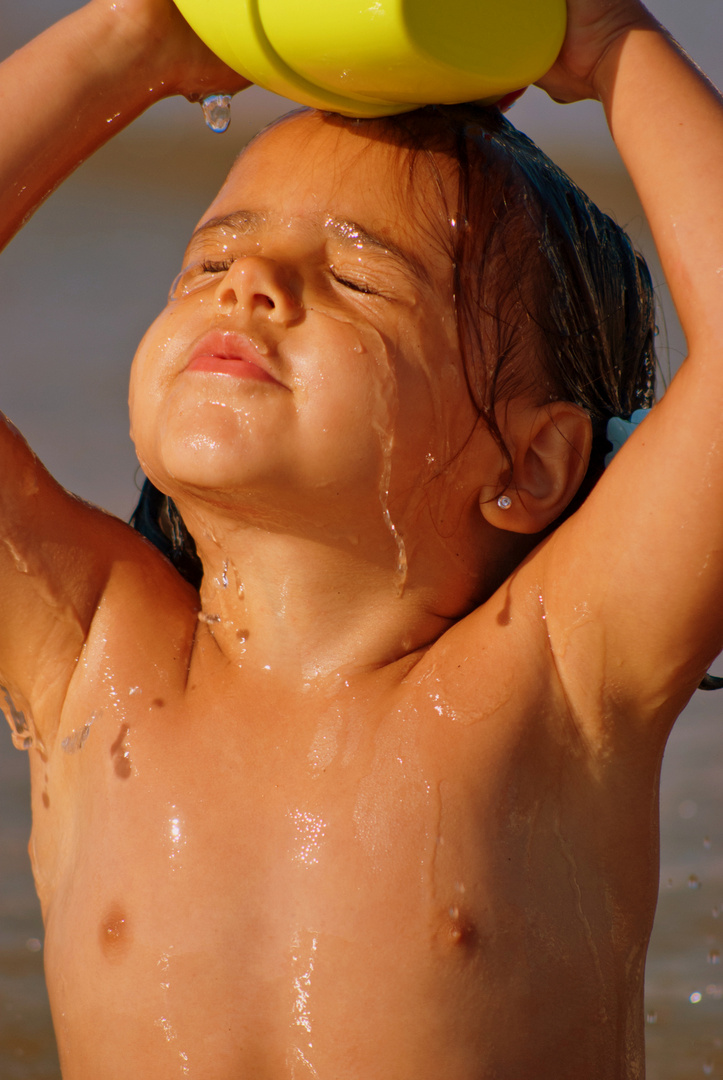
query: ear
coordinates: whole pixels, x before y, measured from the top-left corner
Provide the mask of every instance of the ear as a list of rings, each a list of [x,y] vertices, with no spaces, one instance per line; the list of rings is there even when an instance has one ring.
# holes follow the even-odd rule
[[[480,495],[480,505],[484,518],[497,528],[524,534],[540,533],[563,512],[575,495],[587,471],[592,443],[592,429],[589,417],[583,409],[569,402],[553,402],[540,407],[508,403],[500,429],[512,456],[512,472],[507,468],[501,475],[497,491],[484,490]],[[496,500],[504,494],[512,501],[508,509],[501,508]]]

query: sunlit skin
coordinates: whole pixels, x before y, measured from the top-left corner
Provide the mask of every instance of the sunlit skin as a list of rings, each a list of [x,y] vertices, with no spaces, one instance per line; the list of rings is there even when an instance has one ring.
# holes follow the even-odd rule
[[[289,652],[322,665],[329,618],[354,626],[359,613],[361,581],[369,579],[361,602],[389,627],[388,659],[428,642],[502,577],[478,502],[484,480],[492,494],[506,463],[469,397],[458,346],[451,290],[448,213],[429,174],[421,205],[436,207],[437,222],[403,215],[400,158],[387,148],[308,115],[286,122],[257,141],[244,155],[194,236],[168,306],[147,334],[135,360],[131,385],[131,429],[146,473],[180,505],[207,567],[203,601],[224,608],[223,624],[214,634],[232,656],[237,646],[226,632],[228,596],[216,594],[227,563],[243,578],[246,605],[259,589],[273,613],[292,603],[289,588],[300,600],[291,650],[275,616],[268,640],[255,633],[266,662],[276,649],[289,667]],[[322,629],[306,594],[317,589],[319,570],[326,577],[332,564],[346,595],[327,612]],[[236,366],[206,352],[247,351],[252,360]],[[271,545],[278,544],[284,575],[275,581]],[[230,630],[249,619],[234,607],[227,615]],[[364,659],[355,640],[355,662]]]
[[[131,428],[144,469],[181,507],[205,562],[201,603],[145,550],[140,580],[107,590],[68,693],[59,738],[71,741],[47,763],[34,754],[39,806],[32,853],[47,922],[48,979],[67,1076],[121,1076],[119,1060],[161,1075],[237,1076],[473,1077],[504,1064],[512,1076],[568,1046],[571,1077],[613,1051],[614,1031],[637,1001],[656,875],[651,850],[654,774],[623,801],[593,787],[553,678],[539,604],[529,574],[444,635],[486,593],[513,538],[484,519],[486,493],[503,487],[507,464],[467,396],[453,321],[449,258],[419,219],[399,215],[399,159],[360,136],[307,115],[284,123],[259,139],[242,158],[195,234],[167,307],[146,335],[133,365]],[[588,827],[609,813],[619,856],[600,876],[604,857]],[[585,860],[574,866],[567,851],[582,828]],[[579,891],[595,880],[595,898],[581,917]],[[109,1007],[110,1000],[131,1000],[127,1025]],[[421,175],[427,206],[437,198],[431,176]],[[523,401],[508,411],[518,419],[539,412]],[[79,729],[93,718],[83,746],[73,753]],[[582,1044],[577,1038],[592,1014],[598,1023]],[[525,1013],[524,1034],[503,1017]],[[405,546],[405,575],[391,524]]]
[[[723,641],[720,492],[723,488],[720,339],[721,227],[706,208],[722,205],[721,103],[635,0],[570,0],[566,46],[542,85],[558,99],[600,98],[647,212],[692,351],[683,369],[579,511],[538,544],[577,492],[590,448],[590,421],[576,405],[524,396],[500,402],[496,418],[510,455],[505,457],[468,398],[457,338],[449,247],[457,215],[454,173],[443,158],[421,162],[410,199],[403,156],[358,128],[306,113],[272,128],[245,152],[194,234],[167,306],[145,336],[134,362],[130,397],[132,434],[145,471],[180,507],[204,563],[201,596],[137,533],[58,488],[10,424],[0,423],[0,674],[17,744],[30,743],[34,824],[30,852],[46,925],[45,962],[64,1080],[176,1080],[638,1080],[643,1076],[642,973],[657,891],[657,784],[668,730]],[[2,113],[0,235],[9,237],[58,180],[120,125],[165,94],[240,89],[244,82],[204,51],[168,0],[95,0],[0,67]],[[35,129],[27,125],[17,94],[32,82],[49,107]]]

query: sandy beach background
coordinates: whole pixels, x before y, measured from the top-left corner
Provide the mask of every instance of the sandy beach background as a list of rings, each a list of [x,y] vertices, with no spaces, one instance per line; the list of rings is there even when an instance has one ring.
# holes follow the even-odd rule
[[[85,165],[40,211],[0,257],[0,407],[11,417],[58,479],[73,491],[127,518],[136,498],[136,463],[127,433],[126,392],[129,365],[138,339],[162,305],[191,231],[246,137],[290,104],[254,88],[235,101],[232,129],[222,138],[205,131],[199,109],[184,102],[164,103]],[[723,697],[697,693],[675,730],[666,756],[661,807],[663,833],[660,900],[648,967],[648,1075],[651,1080],[674,1080],[723,1075],[723,914],[723,756],[720,752]],[[30,826],[25,757],[13,749],[6,728],[0,728],[0,1080],[57,1080],[59,1076],[42,976],[42,932],[26,851]],[[685,348],[634,192],[621,168],[596,104],[559,108],[533,90],[511,112],[511,119],[538,140],[603,207],[629,228],[636,243],[650,258],[661,302],[659,347],[664,368],[675,369]],[[658,0],[650,5],[716,81],[723,84],[723,7],[720,0]],[[77,5],[65,0],[0,0],[0,55],[4,55]],[[28,89],[28,109],[43,108]]]

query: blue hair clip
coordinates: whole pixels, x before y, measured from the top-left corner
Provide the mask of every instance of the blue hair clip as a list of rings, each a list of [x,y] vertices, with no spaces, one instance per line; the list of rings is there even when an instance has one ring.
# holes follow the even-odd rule
[[[628,420],[616,416],[611,418],[608,422],[606,430],[606,435],[613,448],[605,457],[605,467],[609,465],[618,451],[649,413],[650,409],[645,408],[634,411]]]

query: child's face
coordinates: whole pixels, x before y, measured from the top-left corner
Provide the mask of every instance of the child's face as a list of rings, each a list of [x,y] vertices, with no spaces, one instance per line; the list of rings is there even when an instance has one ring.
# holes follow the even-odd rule
[[[350,128],[324,123],[317,114],[302,114],[265,133],[242,155],[193,237],[167,307],[149,330],[135,357],[131,385],[132,433],[143,468],[160,489],[181,498],[196,494],[225,505],[264,506],[324,523],[347,512],[354,521],[367,501],[379,514],[380,492],[390,488],[396,521],[420,506],[424,487],[427,506],[443,466],[458,460],[480,425],[466,388],[458,345],[452,291],[452,266],[443,242],[449,235],[448,216],[430,169],[420,169],[412,206],[401,183],[405,161],[397,151]]]

